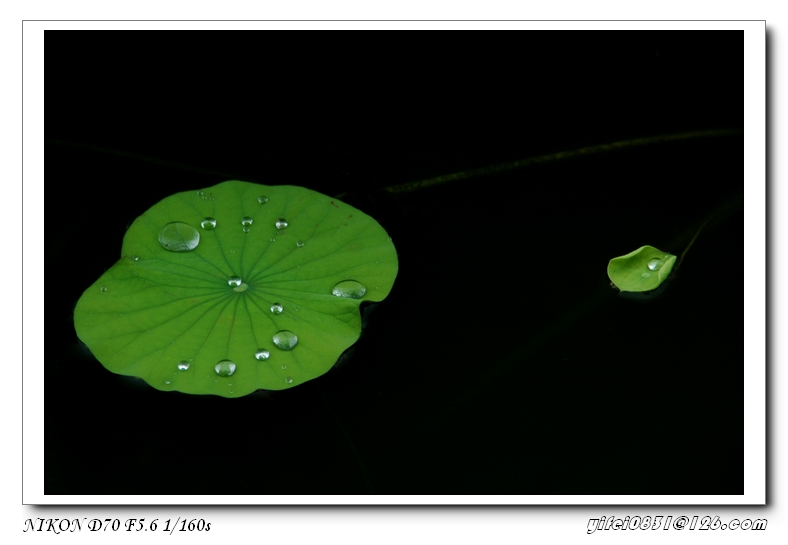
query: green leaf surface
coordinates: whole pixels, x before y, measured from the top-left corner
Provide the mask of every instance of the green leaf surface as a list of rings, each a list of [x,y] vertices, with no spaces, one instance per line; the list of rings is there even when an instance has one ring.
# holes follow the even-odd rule
[[[611,259],[608,266],[608,275],[611,280],[621,291],[632,292],[645,292],[655,289],[667,279],[676,262],[676,256],[660,250],[652,246],[647,245],[625,255]]]
[[[360,304],[364,301],[381,301],[390,293],[398,270],[397,252],[387,233],[375,220],[354,207],[308,189],[294,186],[267,186],[239,181],[228,181],[200,191],[183,192],[167,197],[135,220],[124,237],[121,259],[85,291],[75,307],[74,321],[77,334],[106,368],[118,374],[140,377],[157,389],[232,397],[244,396],[258,389],[279,390],[293,387],[326,373],[344,351],[356,342],[361,332]]]

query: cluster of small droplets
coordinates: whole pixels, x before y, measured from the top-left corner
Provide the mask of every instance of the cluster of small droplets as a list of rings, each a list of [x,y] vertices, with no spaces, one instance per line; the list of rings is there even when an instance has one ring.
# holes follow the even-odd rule
[[[366,294],[366,287],[346,275],[344,280],[337,283],[332,290],[333,295],[344,298],[360,299]],[[298,343],[298,337],[292,332],[285,329],[276,333],[272,338],[273,343],[278,349],[286,351],[293,350]],[[236,364],[229,360],[222,360],[213,367],[217,376],[228,377],[236,372]],[[217,222],[214,218],[206,217],[199,224],[204,230],[212,230],[216,228]],[[260,348],[254,354],[255,359],[259,361],[268,360],[271,354],[269,350]],[[230,276],[227,283],[234,288],[246,287],[239,276]],[[289,224],[285,218],[278,218],[275,223],[277,230],[276,235],[281,235],[282,230],[287,228]],[[240,221],[244,232],[249,232],[254,219],[245,215]],[[162,239],[173,233],[174,224],[170,224],[170,232],[163,229],[160,235],[160,241],[165,248],[172,250]],[[653,259],[647,264],[650,270],[658,270],[664,263],[658,259]],[[270,308],[271,312],[277,315],[282,313],[285,307],[280,303],[273,303]],[[182,360],[177,365],[178,371],[187,371],[190,367],[190,361]],[[198,190],[198,195],[204,200],[214,200],[213,195]],[[269,202],[268,196],[262,195],[256,199],[261,206]],[[301,240],[296,240],[296,248],[303,248],[306,244]],[[284,380],[287,384],[292,384],[295,380],[288,375]],[[135,255],[131,258],[136,262],[140,257]],[[287,369],[287,365],[281,364],[281,370]],[[102,292],[108,291],[106,287],[100,287]],[[196,244],[185,250],[187,251],[196,247]],[[272,237],[269,241],[273,242],[277,239]],[[298,308],[294,306],[294,311],[299,312]],[[185,251],[179,248],[174,251]],[[177,226],[181,230],[182,223]],[[381,264],[378,259],[375,264]],[[168,379],[165,384],[171,384]],[[197,242],[200,234],[197,234]],[[388,241],[393,240],[389,236]],[[229,253],[235,253],[234,249]],[[231,387],[233,383],[227,383]],[[183,236],[181,232],[176,233]]]

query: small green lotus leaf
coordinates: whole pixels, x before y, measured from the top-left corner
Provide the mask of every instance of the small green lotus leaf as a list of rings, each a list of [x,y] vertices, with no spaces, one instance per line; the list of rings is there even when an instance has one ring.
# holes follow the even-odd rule
[[[647,245],[625,255],[611,259],[608,266],[608,275],[611,280],[621,291],[632,292],[642,292],[654,290],[667,279],[676,262],[676,256],[660,250],[652,246]]]
[[[293,186],[267,186],[239,181],[228,181],[200,191],[183,192],[167,197],[135,220],[124,237],[121,259],[85,291],[75,307],[74,321],[77,334],[106,368],[118,374],[140,377],[157,389],[232,397],[244,396],[258,389],[279,390],[293,387],[326,373],[344,351],[356,342],[361,332],[360,304],[365,301],[382,301],[390,292],[398,271],[397,252],[387,233],[375,220],[354,207],[311,190]]]

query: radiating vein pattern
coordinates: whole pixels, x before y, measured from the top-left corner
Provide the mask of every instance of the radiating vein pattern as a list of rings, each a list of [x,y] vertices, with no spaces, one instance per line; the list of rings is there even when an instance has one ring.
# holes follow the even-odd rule
[[[396,251],[383,227],[355,207],[303,187],[269,186],[231,180],[209,188],[177,193],[156,204],[134,221],[124,237],[120,260],[83,293],[75,310],[75,325],[78,335],[105,367],[116,373],[141,377],[157,389],[237,398],[259,389],[278,390],[293,387],[326,373],[361,333],[360,303],[382,300],[390,293],[399,268]]]

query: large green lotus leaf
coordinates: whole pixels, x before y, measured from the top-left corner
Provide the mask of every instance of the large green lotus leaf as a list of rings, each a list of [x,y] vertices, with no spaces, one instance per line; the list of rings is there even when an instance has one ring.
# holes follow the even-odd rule
[[[621,291],[630,292],[643,292],[653,290],[667,279],[676,261],[676,256],[660,250],[652,246],[647,245],[625,255],[611,259],[608,266],[608,275],[611,280]]]
[[[75,307],[74,321],[77,334],[106,368],[118,374],[140,377],[158,389],[237,398],[259,389],[278,390],[294,387],[328,372],[341,354],[359,338],[361,330],[360,302],[382,300],[390,293],[398,270],[397,254],[388,234],[376,221],[354,207],[308,189],[291,186],[267,186],[239,181],[228,181],[203,190],[179,193],[162,200],[134,221],[124,237],[121,259],[86,290]]]

